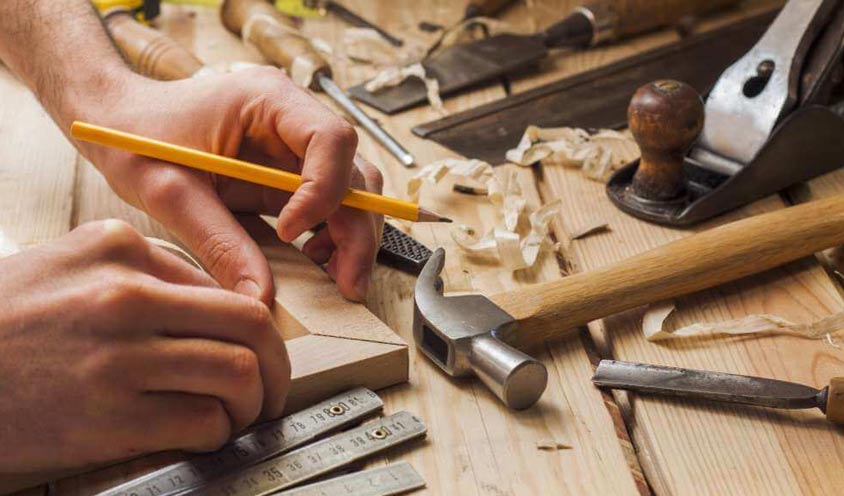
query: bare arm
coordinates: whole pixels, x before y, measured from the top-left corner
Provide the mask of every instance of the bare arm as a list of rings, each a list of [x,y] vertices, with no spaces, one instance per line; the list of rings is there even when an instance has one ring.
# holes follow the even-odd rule
[[[101,102],[104,95],[117,93],[128,78],[133,75],[111,42],[93,6],[86,0],[64,0],[60,2],[39,0],[4,0],[0,5],[0,57],[36,94],[44,106],[66,133],[71,120],[86,118],[86,111],[95,105],[94,98]]]

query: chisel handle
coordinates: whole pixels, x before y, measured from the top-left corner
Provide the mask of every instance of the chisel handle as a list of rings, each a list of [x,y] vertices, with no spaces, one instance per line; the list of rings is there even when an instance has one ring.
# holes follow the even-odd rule
[[[152,78],[164,80],[175,80],[191,77],[204,67],[203,63],[189,51],[167,36],[154,29],[137,22],[128,11],[119,11],[108,14],[104,22],[115,43],[126,59],[139,73]]]
[[[544,283],[496,295],[490,299],[520,322],[511,335],[499,336],[519,347],[530,346],[547,338],[597,319],[646,304],[705,289],[773,268],[824,249],[844,244],[844,195],[750,217],[701,232],[592,271],[569,276],[557,281]]]
[[[264,0],[224,0],[221,9],[221,19],[227,29],[240,36],[245,42],[254,44],[265,58],[276,66],[284,68],[295,83],[318,90],[316,74],[330,75],[330,65],[301,33],[292,19],[285,16]]]
[[[831,422],[838,424],[844,424],[844,377],[837,377],[831,379],[828,387],[826,391],[826,401],[825,410],[826,418]]]
[[[485,17],[494,16],[515,2],[515,0],[471,0],[465,9],[464,20],[476,17],[484,16]]]
[[[683,18],[704,15],[738,4],[741,0],[599,0],[589,2],[575,9],[573,14],[585,17],[591,25],[590,46],[646,32],[651,30],[676,24]],[[546,29],[546,43],[550,46],[555,46],[561,42],[566,42],[571,29],[570,17]]]

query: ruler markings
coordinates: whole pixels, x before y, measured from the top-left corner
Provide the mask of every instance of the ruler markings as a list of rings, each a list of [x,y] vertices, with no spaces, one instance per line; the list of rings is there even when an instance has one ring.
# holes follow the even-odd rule
[[[424,487],[425,482],[408,461],[395,464],[361,471],[277,493],[273,496],[389,496],[399,494]]]

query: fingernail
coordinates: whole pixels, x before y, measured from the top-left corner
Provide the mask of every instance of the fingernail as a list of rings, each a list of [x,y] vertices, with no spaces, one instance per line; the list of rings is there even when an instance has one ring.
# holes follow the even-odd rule
[[[260,299],[262,294],[261,287],[254,281],[250,279],[243,279],[237,283],[234,289],[235,292],[258,299]]]
[[[370,282],[370,275],[368,272],[358,277],[355,283],[354,288],[361,301],[365,300],[367,295]]]

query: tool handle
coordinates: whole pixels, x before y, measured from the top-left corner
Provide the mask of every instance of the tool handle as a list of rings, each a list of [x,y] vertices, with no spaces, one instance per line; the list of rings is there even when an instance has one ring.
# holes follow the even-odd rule
[[[844,195],[743,219],[687,237],[593,271],[493,296],[492,300],[520,322],[513,334],[500,337],[518,346],[530,346],[554,334],[583,325],[593,320],[646,304],[708,288],[772,268],[830,247],[844,244]]]
[[[593,45],[618,39],[674,24],[686,17],[703,15],[738,4],[742,0],[597,0],[576,9],[575,15],[579,14],[587,18],[591,23],[591,38],[589,43]],[[571,18],[566,18],[545,30],[545,44],[550,47],[570,45],[571,28]]]
[[[485,16],[484,17],[494,16],[515,2],[515,0],[471,0],[465,9],[464,20],[465,20],[475,17]]]
[[[825,411],[826,416],[829,421],[838,424],[844,424],[844,377],[831,378],[827,391],[827,395]]]
[[[320,89],[314,76],[318,73],[330,75],[330,68],[328,63],[301,33],[293,21],[285,16],[264,0],[225,0],[221,7],[221,19],[227,29],[240,36],[246,42],[254,44],[267,60],[277,66],[284,68],[296,83],[314,89]]]
[[[110,14],[105,18],[104,22],[115,43],[126,59],[139,73],[152,78],[164,80],[174,80],[187,78],[192,76],[204,67],[203,63],[189,51],[167,36],[154,29],[137,22],[128,11],[118,11]]]

